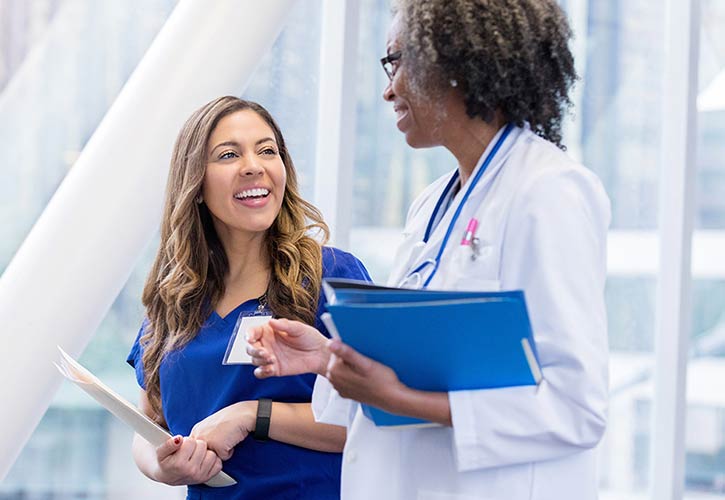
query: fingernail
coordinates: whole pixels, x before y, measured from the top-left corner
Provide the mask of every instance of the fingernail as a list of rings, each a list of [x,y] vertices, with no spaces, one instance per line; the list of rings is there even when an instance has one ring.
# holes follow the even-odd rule
[[[174,444],[179,445],[181,441],[181,437],[179,436],[175,436],[174,439]]]

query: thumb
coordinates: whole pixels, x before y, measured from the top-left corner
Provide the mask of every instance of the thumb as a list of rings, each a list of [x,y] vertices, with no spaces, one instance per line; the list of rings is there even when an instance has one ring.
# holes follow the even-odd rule
[[[249,328],[246,333],[246,339],[249,344],[254,343],[260,341],[264,335],[265,329],[270,329],[269,325],[260,325],[253,327]]]
[[[178,450],[181,445],[183,441],[182,436],[178,435],[170,438],[166,441],[156,448],[157,459],[161,461],[173,454]]]
[[[217,455],[222,461],[226,461],[230,459],[234,452],[234,447],[229,447],[231,448],[226,448],[222,450],[214,450],[217,454]]]
[[[275,332],[284,335],[288,335],[292,337],[298,337],[304,335],[307,330],[312,327],[298,321],[283,319],[271,319],[268,324]]]
[[[367,373],[372,368],[373,360],[361,354],[349,346],[343,343],[338,339],[333,339],[329,346],[330,351],[338,358],[351,367],[355,371],[363,375]]]

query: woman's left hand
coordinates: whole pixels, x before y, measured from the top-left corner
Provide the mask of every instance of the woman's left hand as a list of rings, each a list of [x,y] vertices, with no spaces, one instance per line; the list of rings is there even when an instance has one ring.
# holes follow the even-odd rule
[[[391,368],[361,354],[339,340],[333,340],[328,347],[333,354],[330,359],[327,370],[326,377],[342,397],[352,399],[362,403],[370,404],[384,410],[393,410],[400,398],[401,393],[407,389]]]
[[[227,460],[232,456],[235,446],[242,441],[254,430],[256,423],[257,401],[243,401],[224,408],[211,415],[198,423],[192,428],[191,437],[206,441],[208,449],[213,451],[223,460]]]

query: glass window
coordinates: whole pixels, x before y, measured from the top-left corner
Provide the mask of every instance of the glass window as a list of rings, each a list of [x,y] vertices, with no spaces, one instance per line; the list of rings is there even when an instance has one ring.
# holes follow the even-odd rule
[[[358,51],[357,117],[353,185],[353,204],[351,246],[355,253],[365,264],[374,280],[384,282],[391,268],[394,251],[400,240],[400,231],[404,223],[408,208],[417,195],[431,182],[457,166],[455,159],[443,149],[412,150],[406,143],[403,135],[397,129],[392,105],[383,101],[382,95],[388,80],[379,62],[386,52],[387,31],[391,20],[390,2],[386,0],[362,0],[360,7],[360,17]]]
[[[702,2],[699,71],[697,167],[695,209],[695,231],[693,242],[692,329],[687,381],[687,402],[685,444],[685,499],[711,498],[725,499],[725,393],[721,382],[725,379],[725,274],[722,269],[722,257],[725,251],[725,33],[722,29],[725,18],[725,1],[707,0]]]
[[[685,476],[686,498],[698,499],[703,498],[725,498],[725,395],[722,389],[722,382],[725,378],[725,297],[725,280],[719,277],[715,279],[695,279],[692,292],[693,334],[691,341],[687,380],[687,406],[685,436]]]
[[[176,0],[134,0],[104,4],[93,1],[10,1],[0,3],[0,194],[5,201],[0,216],[4,236],[0,240],[0,269],[4,269],[161,27],[175,6]],[[148,481],[136,468],[130,452],[132,432],[75,387],[64,383],[30,440],[0,486],[0,499],[132,498],[184,498],[186,488],[171,488]],[[317,0],[296,1],[288,22],[270,52],[264,56],[243,97],[262,103],[279,122],[298,171],[304,196],[311,198],[314,172],[315,141],[309,139],[309,124],[316,122],[321,2]],[[131,402],[138,401],[138,387],[132,370],[124,361],[144,316],[140,295],[159,242],[156,238],[147,249],[81,358],[81,362]]]
[[[5,268],[157,33],[175,6],[175,0],[132,1],[103,5],[90,0],[25,2],[12,0],[0,3],[0,117],[0,194],[4,201],[0,216],[4,236],[0,240],[0,270]],[[130,432],[122,436],[123,442],[109,439],[115,426],[111,416],[75,388],[62,387],[16,462],[0,486],[1,498],[107,498],[109,491],[109,457],[116,456],[116,447],[129,457]],[[125,289],[117,301],[98,337],[82,358],[85,363],[105,377],[120,373],[122,365],[117,361],[128,348],[123,329],[124,319],[131,316],[136,324],[141,315],[139,308],[128,300],[129,290]],[[130,385],[111,379],[111,384],[131,397]],[[134,490],[129,484],[124,490],[145,496],[143,487]],[[139,486],[147,481],[136,476]]]
[[[652,265],[652,253],[657,253],[658,186],[663,98],[661,84],[664,66],[664,12],[662,8],[644,0],[601,2],[590,0],[565,0],[562,4],[570,19],[574,33],[573,48],[580,78],[574,93],[575,102],[574,117],[566,129],[572,155],[599,175],[612,202],[612,220],[609,239],[609,276],[606,289],[610,345],[610,394],[608,426],[600,448],[600,488],[603,499],[645,498],[650,484],[650,442],[656,285],[657,268]]]
[[[320,0],[305,0],[296,2],[285,27],[270,53],[263,58],[249,86],[242,97],[258,102],[268,109],[280,126],[297,171],[302,193],[308,200],[312,200],[314,181],[315,159],[315,138],[309,134],[314,128],[317,121],[320,37],[322,5]]]

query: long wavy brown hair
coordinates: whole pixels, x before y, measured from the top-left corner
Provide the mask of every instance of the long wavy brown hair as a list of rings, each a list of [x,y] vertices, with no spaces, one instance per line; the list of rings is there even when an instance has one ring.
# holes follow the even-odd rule
[[[147,396],[157,422],[165,423],[161,405],[159,370],[162,360],[171,351],[179,349],[194,338],[225,292],[225,277],[228,271],[227,256],[213,226],[211,215],[205,203],[197,203],[202,187],[207,163],[209,138],[221,119],[238,111],[253,110],[272,128],[286,172],[286,186],[280,211],[266,235],[266,244],[271,263],[271,276],[266,293],[267,303],[274,315],[314,324],[321,283],[322,267],[321,246],[329,238],[329,231],[318,209],[300,197],[295,169],[279,127],[269,113],[259,104],[226,95],[212,101],[195,112],[183,126],[175,143],[171,161],[161,228],[161,241],[153,266],[147,278],[142,297],[148,321],[141,343],[143,347],[143,363]]]

